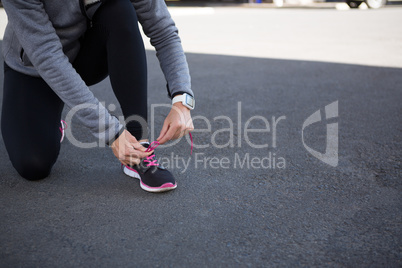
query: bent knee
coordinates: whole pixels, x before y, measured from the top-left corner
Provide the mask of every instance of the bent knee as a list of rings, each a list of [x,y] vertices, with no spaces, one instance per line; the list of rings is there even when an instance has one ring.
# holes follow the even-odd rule
[[[116,0],[114,1],[107,1],[95,13],[93,18],[94,24],[100,22],[101,22],[106,29],[109,29],[113,32],[117,31],[120,32],[125,32],[132,33],[133,26],[138,26],[138,19],[133,5],[130,0]]]
[[[54,163],[54,161],[50,161],[47,159],[41,159],[35,158],[37,159],[27,159],[21,160],[17,163],[13,163],[14,166],[19,174],[24,178],[31,181],[34,181],[43,179],[49,176],[51,170]]]

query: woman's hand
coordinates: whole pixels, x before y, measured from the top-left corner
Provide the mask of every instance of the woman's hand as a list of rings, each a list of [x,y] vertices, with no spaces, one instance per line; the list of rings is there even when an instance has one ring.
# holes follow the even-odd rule
[[[125,131],[112,143],[111,147],[115,156],[116,156],[123,165],[134,165],[139,164],[142,158],[148,156],[153,152],[145,152],[146,148],[141,145],[136,139],[135,137],[130,134],[127,130],[123,130]]]
[[[179,138],[191,132],[194,128],[190,112],[190,110],[181,103],[177,103],[173,104],[172,108],[165,120],[161,131],[159,136],[156,140],[161,144],[163,144],[170,140]]]

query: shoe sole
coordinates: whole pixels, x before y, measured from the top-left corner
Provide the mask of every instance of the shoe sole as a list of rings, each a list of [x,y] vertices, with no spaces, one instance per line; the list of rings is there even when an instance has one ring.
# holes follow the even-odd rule
[[[126,166],[124,166],[123,171],[126,175],[130,177],[139,179],[140,181],[140,186],[143,190],[154,193],[161,192],[169,191],[174,189],[177,187],[177,183],[174,184],[170,183],[166,183],[161,186],[157,187],[152,187],[147,185],[143,183],[140,176],[137,171]]]

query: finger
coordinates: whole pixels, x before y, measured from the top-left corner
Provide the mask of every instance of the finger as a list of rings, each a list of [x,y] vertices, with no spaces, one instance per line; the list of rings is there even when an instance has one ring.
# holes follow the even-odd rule
[[[144,158],[148,156],[152,153],[152,151],[148,152],[137,150],[133,148],[127,148],[126,152],[125,153],[125,157],[131,157],[135,156],[136,158],[140,159]]]
[[[124,136],[124,140],[127,142],[131,143],[135,144],[133,143],[138,143],[137,139],[128,131],[126,130],[123,132]]]
[[[125,162],[131,165],[135,165],[140,163],[141,159],[139,158],[139,154],[136,152],[131,153],[133,154],[127,155],[125,156],[123,160]]]
[[[130,163],[125,157],[123,158],[119,158],[120,163],[126,166],[131,164]]]
[[[186,135],[190,133],[194,130],[194,126],[192,124],[188,126],[187,127],[185,130],[184,136],[185,135]]]
[[[158,138],[157,139],[158,142],[161,138],[163,138],[167,132],[169,128],[169,124],[164,123],[162,129]]]
[[[138,151],[133,148],[128,147],[126,151],[125,152],[124,156],[125,158],[128,157],[135,155],[139,155],[141,152],[142,151]]]
[[[188,130],[184,129],[185,130],[181,130],[176,133],[176,137],[173,139],[178,139],[186,135],[187,133],[188,135]]]
[[[141,152],[137,154],[139,159],[142,159],[147,157],[153,153],[153,151],[148,151],[150,152]]]
[[[163,144],[170,140],[174,137],[175,133],[176,132],[174,128],[170,127],[164,136],[159,140],[157,141],[161,144]]]
[[[174,135],[172,136],[171,140],[179,139],[180,138],[184,136],[185,132],[185,128],[181,128],[179,127],[176,131]]]
[[[194,130],[194,126],[192,121],[191,120],[188,124],[187,122],[186,129],[186,130],[191,132],[192,131]]]
[[[176,134],[177,134],[177,135],[176,139],[180,138],[186,135],[186,132],[188,132],[188,128],[187,126],[183,124],[183,125],[180,126]]]
[[[148,149],[146,148],[137,141],[138,142],[132,143],[132,147],[136,150],[144,152]]]
[[[125,129],[126,141],[132,145],[130,146],[137,150],[145,152],[147,149],[139,143],[137,139],[129,132],[126,130]]]
[[[130,165],[136,165],[140,164],[140,159],[139,159],[135,157],[131,157],[126,161],[129,161]]]

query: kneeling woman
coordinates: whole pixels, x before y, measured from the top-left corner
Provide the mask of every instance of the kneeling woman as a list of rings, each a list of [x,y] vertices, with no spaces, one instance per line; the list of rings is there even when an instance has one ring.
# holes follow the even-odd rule
[[[61,124],[61,114],[65,103],[70,109],[79,105],[92,105],[87,109],[79,109],[76,116],[93,134],[100,141],[110,145],[115,155],[124,166],[123,170],[127,175],[139,178],[141,187],[148,191],[157,192],[175,189],[177,185],[172,174],[158,164],[154,152],[156,146],[189,133],[193,128],[190,111],[195,106],[191,88],[189,70],[176,27],[163,0],[76,0],[72,1],[58,0],[2,0],[9,20],[3,41],[4,71],[4,87],[1,130],[9,157],[14,167],[22,177],[31,180],[43,179],[48,176],[59,154],[61,137],[64,133]],[[104,108],[87,87],[96,84],[109,75],[113,91],[118,100],[126,119],[138,116],[147,121],[147,68],[144,46],[138,26],[139,21],[155,49],[168,85],[168,93],[173,103],[172,109],[166,118],[158,139],[150,145],[147,126],[143,126],[136,120],[123,125]]]

